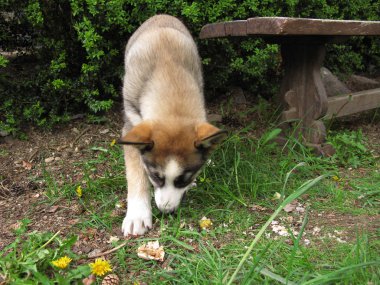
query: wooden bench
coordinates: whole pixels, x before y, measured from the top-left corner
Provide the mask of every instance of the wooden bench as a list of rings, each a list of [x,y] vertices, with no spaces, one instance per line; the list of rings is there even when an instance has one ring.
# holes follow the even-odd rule
[[[284,70],[284,75],[281,85],[280,94],[289,107],[282,114],[282,121],[287,122],[297,120],[300,132],[306,143],[316,148],[319,153],[328,155],[332,146],[324,145],[326,133],[325,127],[321,119],[348,115],[362,111],[380,107],[380,88],[328,98],[322,80],[320,71],[325,57],[325,45],[329,43],[342,43],[351,36],[380,36],[380,21],[357,21],[314,19],[278,17],[258,17],[244,20],[208,24],[203,27],[200,33],[200,39],[235,36],[243,37],[248,36],[260,36],[269,43],[276,43],[281,45],[281,52]]]

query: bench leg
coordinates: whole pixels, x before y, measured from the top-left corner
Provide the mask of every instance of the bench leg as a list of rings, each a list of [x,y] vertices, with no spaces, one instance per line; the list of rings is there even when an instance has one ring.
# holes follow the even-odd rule
[[[289,108],[283,112],[282,117],[283,121],[288,121],[294,119],[299,120],[294,124],[297,124],[297,133],[301,135],[305,143],[313,147],[317,153],[329,155],[331,151],[329,146],[324,145],[326,134],[324,123],[319,119],[326,114],[328,106],[327,95],[321,78],[320,69],[322,66],[325,54],[325,48],[324,44],[283,44],[281,47],[282,58],[285,72],[281,87],[281,94]],[[288,113],[293,113],[291,118]]]

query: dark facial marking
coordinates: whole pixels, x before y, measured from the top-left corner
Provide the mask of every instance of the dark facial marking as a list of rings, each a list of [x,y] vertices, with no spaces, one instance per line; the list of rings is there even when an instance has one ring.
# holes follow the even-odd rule
[[[147,173],[149,176],[154,182],[158,187],[163,187],[165,184],[165,177],[162,177],[158,171],[157,168],[158,168],[156,164],[151,162],[147,159],[143,157],[143,161],[146,167]]]
[[[174,186],[177,188],[183,188],[187,186],[194,180],[195,176],[202,166],[203,165],[195,165],[197,166],[190,167],[185,169],[181,175],[177,177],[174,181]]]
[[[149,172],[149,175],[152,180],[156,183],[158,187],[163,187],[165,184],[165,177],[161,177],[159,173],[157,172]]]

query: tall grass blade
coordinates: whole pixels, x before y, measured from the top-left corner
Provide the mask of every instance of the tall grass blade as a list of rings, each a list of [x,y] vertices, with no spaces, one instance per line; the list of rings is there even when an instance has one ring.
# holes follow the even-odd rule
[[[263,269],[258,270],[260,269],[255,270],[257,271],[263,275],[271,278],[272,279],[277,281],[283,284],[290,285],[295,285],[297,284],[291,281],[287,280],[279,275],[272,272],[265,268],[261,268]]]
[[[374,265],[379,266],[380,264],[380,260],[376,260],[374,261],[366,262],[353,265],[344,267],[332,272],[328,273],[324,275],[321,275],[315,278],[302,283],[303,285],[316,284],[323,284],[328,282],[330,283],[334,280],[336,280],[340,278],[342,274],[346,273],[353,270],[365,267]]]
[[[237,275],[248,258],[254,247],[257,243],[267,228],[285,206],[290,203],[308,190],[323,179],[329,175],[325,174],[311,180],[309,180],[303,184],[293,193],[286,198],[280,205],[267,221],[262,227],[250,245],[231,277],[227,284],[230,285],[235,279]]]

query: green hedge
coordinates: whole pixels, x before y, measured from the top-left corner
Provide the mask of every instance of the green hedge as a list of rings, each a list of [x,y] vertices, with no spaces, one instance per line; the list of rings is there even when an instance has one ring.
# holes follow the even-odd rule
[[[181,18],[196,38],[203,24],[213,22],[259,16],[282,16],[345,19],[379,20],[380,1],[363,0],[343,1],[310,0],[306,1],[244,0],[240,1],[222,0],[201,0],[195,1],[173,0],[108,0],[70,0],[40,1],[3,0],[0,6],[0,48],[7,51],[18,49],[26,55],[7,62],[0,56],[0,129],[13,133],[26,123],[31,123],[41,126],[49,126],[68,119],[70,114],[84,111],[94,115],[101,114],[111,108],[115,100],[120,100],[121,79],[123,72],[123,54],[125,45],[130,35],[144,20],[157,13],[167,13]],[[276,87],[280,77],[280,59],[278,46],[266,44],[258,38],[250,39],[219,39],[197,41],[203,61],[207,96],[214,97],[222,93],[225,86],[240,85],[257,95],[270,96],[276,92]],[[371,66],[380,67],[380,39],[356,38],[348,45],[329,47],[326,65],[336,71],[347,73],[360,70],[365,71]]]

